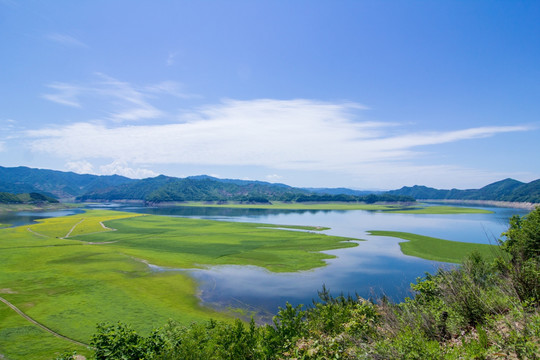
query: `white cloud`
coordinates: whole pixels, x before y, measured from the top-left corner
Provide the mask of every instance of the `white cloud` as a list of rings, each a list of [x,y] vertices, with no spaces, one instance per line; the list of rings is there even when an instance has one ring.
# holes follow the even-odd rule
[[[5,143],[6,142],[0,141],[0,152],[2,152],[6,150]]]
[[[275,182],[279,181],[284,178],[282,176],[275,174],[269,174],[271,175],[267,175],[266,178],[268,181]]]
[[[453,131],[388,135],[389,127],[395,129],[398,125],[357,120],[357,111],[365,108],[356,103],[329,103],[306,100],[282,100],[262,99],[250,101],[226,100],[219,104],[205,107],[183,117],[180,123],[157,125],[107,126],[103,124],[79,123],[61,127],[28,131],[27,135],[32,138],[30,146],[34,151],[49,153],[75,161],[82,159],[98,158],[116,160],[111,166],[100,170],[104,172],[122,171],[127,176],[141,177],[141,173],[133,173],[124,163],[139,164],[254,165],[277,169],[300,170],[322,170],[335,171],[345,174],[396,174],[401,171],[418,174],[422,169],[409,163],[418,155],[418,147],[486,137],[505,132],[526,131],[526,126],[478,127]],[[133,93],[134,102],[138,102],[139,94]],[[125,91],[127,97],[130,91],[129,86]]]
[[[60,44],[68,46],[81,47],[87,48],[88,46],[86,44],[72,36],[66,34],[54,33],[50,33],[45,36],[47,39]]]
[[[148,169],[140,168],[135,169],[128,167],[127,163],[123,161],[114,161],[108,165],[100,166],[100,175],[113,175],[115,174],[125,176],[131,178],[146,178],[160,175]]]
[[[79,161],[71,161],[67,163],[66,164],[66,168],[70,171],[81,174],[92,174],[94,173],[94,169],[93,165],[89,162],[85,160],[81,160]]]

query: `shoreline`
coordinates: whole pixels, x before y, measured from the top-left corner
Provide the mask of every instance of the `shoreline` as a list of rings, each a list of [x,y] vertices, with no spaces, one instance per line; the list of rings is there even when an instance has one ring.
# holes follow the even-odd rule
[[[535,203],[521,202],[495,201],[496,200],[469,200],[447,199],[418,199],[417,202],[434,203],[461,204],[470,205],[486,205],[498,207],[515,208],[519,209],[534,210],[535,208],[540,206],[540,204]]]

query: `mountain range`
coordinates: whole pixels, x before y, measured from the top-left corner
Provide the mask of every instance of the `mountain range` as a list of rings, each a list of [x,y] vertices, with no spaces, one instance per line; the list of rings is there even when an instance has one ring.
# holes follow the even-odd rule
[[[116,175],[102,176],[24,167],[0,167],[0,191],[14,194],[27,193],[39,193],[70,201],[96,201],[137,200],[149,202],[184,201],[241,201],[248,202],[293,201],[299,202],[314,201],[361,201],[366,202],[389,201],[414,201],[418,199],[445,200],[484,200],[540,203],[540,179],[527,183],[511,179],[502,180],[478,189],[461,190],[457,189],[443,190],[417,185],[387,192],[363,191],[344,188],[296,188],[284,184],[234,179],[221,179],[205,175],[178,178],[161,175],[156,177],[138,180]]]
[[[457,189],[443,190],[422,186],[403,187],[398,190],[393,190],[388,192],[389,194],[411,196],[418,200],[485,200],[496,201],[521,202],[540,203],[540,179],[528,183],[524,183],[510,178],[492,183],[479,189],[473,189],[461,190]]]

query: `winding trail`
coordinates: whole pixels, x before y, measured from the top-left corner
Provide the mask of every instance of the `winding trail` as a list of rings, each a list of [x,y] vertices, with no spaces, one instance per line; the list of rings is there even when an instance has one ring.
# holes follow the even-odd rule
[[[103,228],[103,229],[112,231],[116,231],[117,229],[107,227],[103,222],[99,222],[100,224]]]
[[[81,220],[74,225],[73,226],[69,231],[64,237],[61,238],[64,239],[68,238],[77,226],[85,220],[85,218],[82,218]]]
[[[27,231],[28,231],[38,236],[48,238],[49,236],[42,234],[39,233],[33,230],[29,227],[27,227]]]
[[[38,322],[24,313],[14,305],[2,297],[0,297],[0,300],[28,321],[39,327],[45,331],[50,333],[55,336],[64,340],[66,340],[75,344],[86,347],[90,347],[89,345],[70,338],[65,336],[58,333]]]

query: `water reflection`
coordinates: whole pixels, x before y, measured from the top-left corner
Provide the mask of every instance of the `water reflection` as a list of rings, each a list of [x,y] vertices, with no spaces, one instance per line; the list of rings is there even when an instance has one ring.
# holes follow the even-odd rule
[[[80,209],[65,209],[67,210],[45,211],[22,211],[20,212],[0,214],[0,223],[4,224],[8,224],[13,227],[18,226],[26,225],[36,223],[36,220],[54,217],[67,216],[77,214],[84,212],[84,210]]]
[[[229,221],[251,222],[286,225],[301,225],[330,227],[326,234],[364,239],[358,247],[335,250],[327,252],[338,257],[327,261],[327,266],[308,271],[292,273],[273,273],[261,268],[250,266],[220,266],[191,271],[192,276],[198,280],[201,298],[204,304],[220,309],[231,307],[241,307],[250,309],[266,320],[288,301],[292,304],[310,304],[324,284],[334,294],[357,294],[365,298],[386,296],[398,302],[410,295],[410,284],[427,272],[434,272],[439,267],[449,267],[454,265],[420,259],[402,254],[398,243],[403,240],[386,237],[373,237],[366,234],[367,230],[388,230],[409,232],[451,240],[480,243],[493,243],[507,227],[509,217],[515,213],[522,215],[528,212],[516,209],[492,208],[493,214],[455,214],[449,215],[407,214],[361,211],[316,211],[232,209],[184,207],[144,209],[145,213],[173,216],[180,216]],[[133,207],[130,211],[142,211]]]

